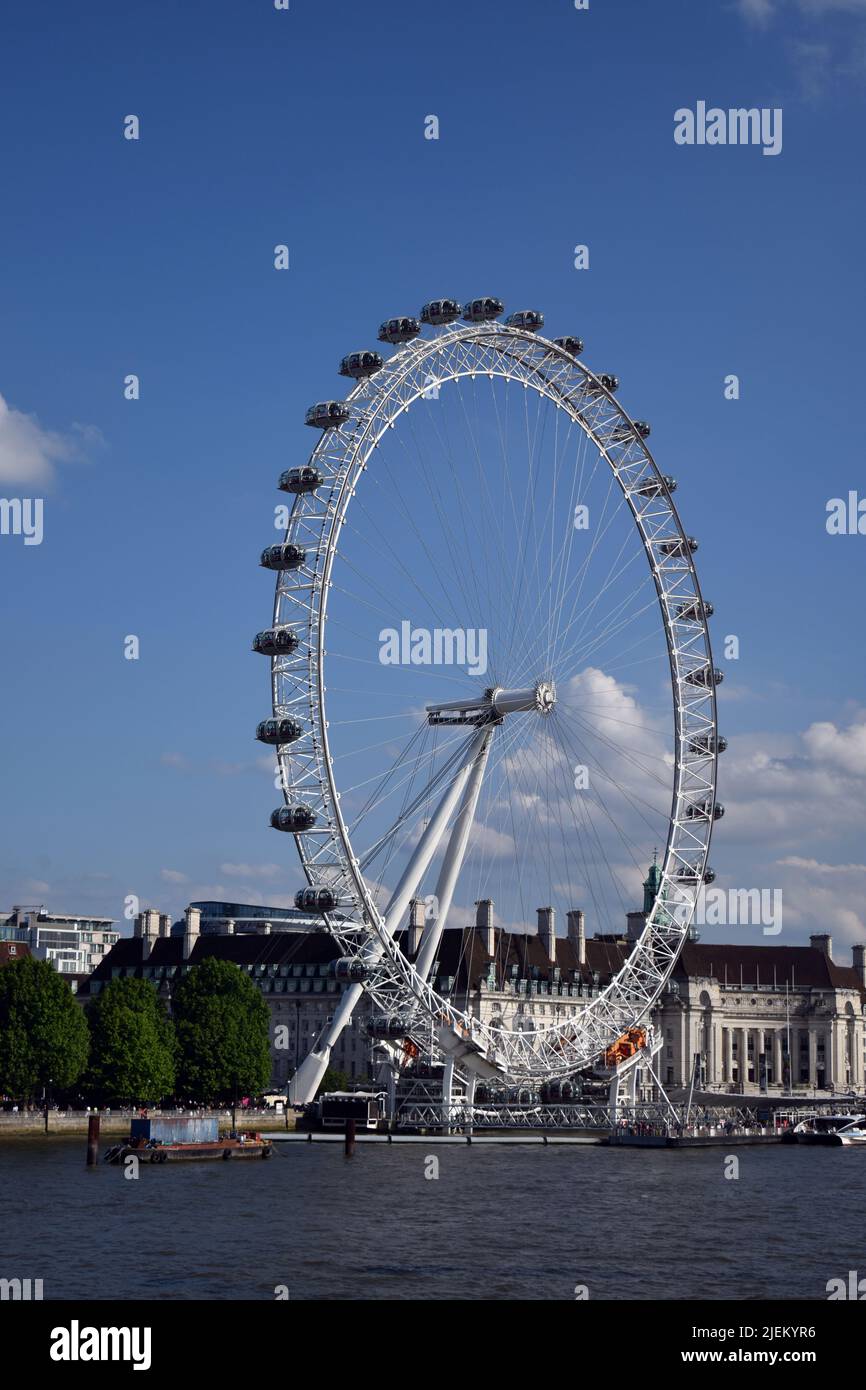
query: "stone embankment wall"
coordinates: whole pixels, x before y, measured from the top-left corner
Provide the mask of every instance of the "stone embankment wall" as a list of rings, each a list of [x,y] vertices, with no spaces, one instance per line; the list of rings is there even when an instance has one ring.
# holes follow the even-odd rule
[[[39,1136],[45,1136],[45,1117],[43,1112],[0,1112],[0,1138]],[[267,1131],[295,1129],[295,1114],[279,1115],[272,1111],[246,1111],[239,1108],[237,1112],[237,1128]],[[48,1111],[48,1135],[87,1135],[89,1115],[85,1112],[70,1112]],[[127,1111],[100,1112],[100,1136],[123,1136],[129,1133],[130,1120],[141,1112]],[[213,1111],[196,1111],[198,1115],[218,1115],[221,1132],[231,1129],[231,1112],[227,1110]],[[153,1110],[148,1115],[156,1116],[165,1113],[175,1117],[178,1113]]]

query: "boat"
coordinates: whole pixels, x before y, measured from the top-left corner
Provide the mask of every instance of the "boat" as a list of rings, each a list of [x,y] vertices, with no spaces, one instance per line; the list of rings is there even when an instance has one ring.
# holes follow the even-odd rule
[[[796,1126],[782,1134],[782,1142],[821,1145],[836,1144],[838,1132],[850,1126],[855,1126],[866,1122],[866,1116],[849,1113],[813,1115],[803,1119]]]
[[[170,1161],[212,1159],[227,1160],[271,1157],[273,1150],[272,1141],[255,1131],[233,1131],[227,1136],[219,1136],[217,1117],[202,1117],[152,1118],[142,1117],[131,1121],[129,1137],[110,1147],[104,1156],[103,1162],[119,1165],[132,1155],[140,1162],[159,1164]]]
[[[866,1145],[866,1121],[863,1117],[859,1117],[847,1125],[836,1131],[827,1141],[832,1144],[846,1146]]]

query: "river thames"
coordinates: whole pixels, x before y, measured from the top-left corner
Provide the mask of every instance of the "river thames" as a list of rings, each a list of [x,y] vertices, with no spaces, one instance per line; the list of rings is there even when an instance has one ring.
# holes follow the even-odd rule
[[[572,1300],[582,1285],[591,1299],[826,1299],[827,1280],[866,1270],[866,1154],[857,1150],[775,1147],[731,1149],[739,1161],[739,1178],[727,1179],[724,1151],[615,1150],[580,1146],[361,1144],[348,1160],[340,1144],[282,1143],[271,1161],[142,1166],[137,1181],[112,1166],[86,1170],[84,1138],[5,1140],[0,1147],[0,1277],[42,1279],[44,1299],[275,1299],[365,1299]],[[428,1178],[431,1157],[438,1159],[439,1178]]]

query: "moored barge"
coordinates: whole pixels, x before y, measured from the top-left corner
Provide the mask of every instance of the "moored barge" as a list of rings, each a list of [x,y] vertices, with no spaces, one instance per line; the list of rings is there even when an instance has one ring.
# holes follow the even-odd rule
[[[104,1156],[104,1162],[119,1164],[132,1155],[140,1162],[160,1164],[170,1161],[216,1159],[225,1161],[240,1158],[270,1158],[273,1151],[272,1142],[255,1131],[233,1133],[220,1138],[217,1117],[142,1118],[131,1120],[130,1137],[110,1147]]]

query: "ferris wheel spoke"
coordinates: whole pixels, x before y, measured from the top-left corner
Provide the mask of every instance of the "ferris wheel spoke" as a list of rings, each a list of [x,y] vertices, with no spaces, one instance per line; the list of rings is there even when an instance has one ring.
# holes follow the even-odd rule
[[[616,887],[622,912],[627,912],[627,896],[619,874],[611,865],[594,817],[588,815],[588,808],[579,803],[586,812],[586,827],[588,835],[594,840],[599,854],[607,872]],[[637,866],[636,846],[629,843],[629,838],[623,830],[620,817],[614,816],[607,804],[599,787],[593,784],[590,790],[590,800],[599,807],[603,815],[617,835],[624,848]],[[568,740],[563,738],[563,746],[567,749]]]
[[[455,602],[455,595],[449,592],[445,584],[445,573],[451,579],[456,581],[461,592],[461,601],[465,612],[471,605],[470,594],[463,581],[463,569],[451,530],[447,525],[447,516],[442,499],[434,487],[435,470],[423,467],[420,471],[424,487],[432,505],[434,514],[440,525],[440,533],[450,558],[450,563],[446,571],[438,564],[429,544],[429,536],[419,525],[417,519],[404,497],[398,479],[380,451],[380,461],[390,497],[396,499],[399,504],[401,518],[415,539],[442,591],[455,613],[459,612],[459,607]],[[408,461],[412,461],[414,457],[405,440],[400,434],[398,441]],[[383,531],[378,527],[373,529],[378,543]],[[375,478],[374,483],[381,490],[382,484]]]
[[[501,588],[501,567],[495,563],[496,547],[491,555],[489,544],[490,527],[480,524],[479,508],[470,506],[464,496],[459,469],[455,462],[455,452],[447,422],[440,431],[438,418],[436,426],[439,439],[445,434],[445,452],[449,465],[461,516],[474,515],[476,522],[468,548],[474,572],[474,553],[481,547],[485,551],[481,570],[486,582],[485,608],[479,607],[479,612],[492,614],[497,611],[490,585],[492,576],[496,575]],[[475,460],[476,475],[478,480],[480,509],[484,515],[492,517],[496,515],[479,443],[472,426],[460,379],[453,384],[459,402],[462,418]],[[505,536],[500,526],[497,539],[500,557],[505,551]]]
[[[658,835],[658,826],[649,820],[645,814],[644,809],[661,817],[660,809],[651,802],[630,792],[623,782],[613,776],[604,765],[599,756],[583,740],[579,729],[574,726],[580,722],[576,719],[567,733],[562,732],[566,744],[571,743],[579,756],[591,760],[586,764],[590,771],[600,775],[603,780],[611,785],[629,805],[632,810],[647,826],[654,835]],[[603,800],[596,784],[592,781],[592,794]],[[615,751],[621,753],[621,747],[614,745]],[[634,760],[626,757],[626,761],[630,761],[636,767]],[[661,779],[654,778],[662,786]]]
[[[557,659],[566,661],[570,658],[562,648],[566,638],[582,616],[588,617],[591,610],[595,610],[602,595],[601,590],[595,601],[580,613],[575,614],[567,629],[560,635],[560,649]],[[572,652],[582,652],[581,644],[586,640],[586,620],[572,639]],[[639,552],[634,552],[607,586],[608,588],[623,578],[627,569],[635,563]],[[642,610],[632,609],[631,620],[636,620],[643,613],[657,606],[658,600],[653,589],[652,599]],[[647,575],[641,578],[634,592],[635,596],[645,589],[649,590],[649,586],[652,582],[651,576]],[[603,613],[601,620],[606,631],[609,624],[605,622],[605,617]],[[621,603],[629,602],[625,598]]]
[[[602,508],[584,564],[580,566],[570,587],[574,587],[572,608],[564,627],[560,618],[558,622],[553,644],[553,660],[555,665],[557,660],[563,632],[568,632],[579,605],[587,575],[590,570],[592,562],[611,527],[615,524],[621,504],[614,503],[609,516],[605,520],[615,489],[615,479],[611,476]]]
[[[563,590],[558,609],[560,616],[570,590],[575,589],[574,603],[577,603],[586,574],[591,564],[595,550],[595,546],[600,543],[606,533],[607,528],[596,532],[593,544],[573,576]],[[551,642],[551,663],[555,662],[557,644],[562,625],[561,615],[556,621]],[[608,483],[608,491],[602,509],[602,517],[607,507],[608,502],[612,492],[613,480]],[[597,458],[592,478],[599,463]]]

